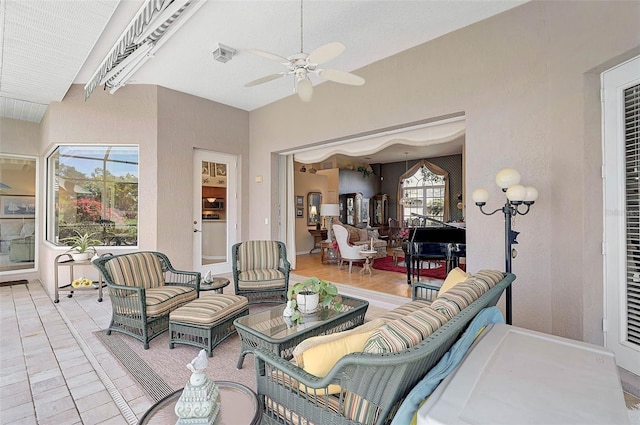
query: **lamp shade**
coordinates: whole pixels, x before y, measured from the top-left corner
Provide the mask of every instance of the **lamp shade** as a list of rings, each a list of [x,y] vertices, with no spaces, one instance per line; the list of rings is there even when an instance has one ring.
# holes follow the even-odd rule
[[[317,215],[318,211],[317,213],[317,207],[314,205],[313,204],[310,208],[310,214],[313,216]]]
[[[472,196],[474,203],[486,203],[489,198],[489,192],[485,189],[480,188],[473,191]]]
[[[518,184],[510,186],[507,190],[506,195],[510,202],[522,202],[525,198],[527,191],[525,187],[521,185]]]
[[[326,204],[322,203],[320,207],[320,215],[328,217],[329,216],[333,217],[334,216],[339,216],[340,214],[339,208],[339,204]]]
[[[504,168],[499,171],[496,176],[495,180],[497,185],[502,189],[506,189],[512,186],[520,183],[521,176],[517,170],[510,168]]]
[[[538,196],[538,192],[536,188],[529,186],[527,187],[526,188],[526,194],[524,200],[526,202],[534,202],[537,200]]]
[[[304,102],[310,102],[312,98],[313,92],[313,86],[309,78],[305,76],[305,77],[298,80],[297,85],[297,92],[300,98]]]

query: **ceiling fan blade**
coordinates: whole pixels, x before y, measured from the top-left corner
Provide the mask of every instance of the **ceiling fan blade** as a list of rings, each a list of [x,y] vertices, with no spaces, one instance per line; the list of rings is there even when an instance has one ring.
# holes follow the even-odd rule
[[[354,85],[358,86],[362,85],[366,82],[363,78],[351,73],[343,71],[332,69],[326,69],[322,70],[319,70],[318,73],[321,77],[331,81],[343,84]]]
[[[250,87],[265,83],[282,77],[287,74],[285,73],[280,73],[276,74],[273,74],[265,76],[245,84],[244,87]]]
[[[296,90],[300,98],[304,102],[310,102],[313,94],[313,86],[311,82],[308,77],[298,79]]]
[[[256,55],[275,61],[286,64],[289,63],[289,60],[279,55],[257,49],[247,49],[247,51]]]
[[[332,42],[319,47],[312,52],[309,56],[308,61],[312,63],[321,64],[329,61],[340,55],[345,49],[345,47],[342,43],[336,42]]]

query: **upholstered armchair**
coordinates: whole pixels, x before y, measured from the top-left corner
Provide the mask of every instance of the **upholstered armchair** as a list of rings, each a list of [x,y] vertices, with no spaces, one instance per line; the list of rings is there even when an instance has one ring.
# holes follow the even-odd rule
[[[232,268],[236,295],[241,295],[247,297],[250,303],[265,302],[286,302],[286,296],[288,288],[290,271],[290,264],[287,259],[285,244],[279,241],[260,240],[256,241],[248,241],[237,243],[232,246]]]
[[[340,253],[340,260],[339,267],[346,261],[349,263],[349,273],[352,273],[352,266],[353,262],[363,262],[366,258],[359,253],[365,248],[362,246],[349,244],[349,231],[342,225],[334,224],[333,229]]]
[[[33,262],[35,258],[35,236],[31,235],[23,238],[15,239],[10,242],[9,253],[9,257],[10,261],[15,262]]]
[[[108,335],[115,331],[127,334],[143,342],[145,350],[149,348],[149,341],[168,329],[170,312],[198,297],[201,276],[200,272],[181,271],[174,269],[165,254],[149,251],[103,256],[93,261],[94,266],[101,272],[108,287],[112,308],[112,319],[106,334]]]

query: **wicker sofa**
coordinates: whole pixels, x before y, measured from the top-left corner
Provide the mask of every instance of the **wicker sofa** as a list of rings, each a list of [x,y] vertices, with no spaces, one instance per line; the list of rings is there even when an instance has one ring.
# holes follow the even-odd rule
[[[463,287],[450,289],[447,293],[437,296],[439,288],[420,283],[414,284],[414,300],[360,326],[368,326],[368,338],[365,348],[377,345],[369,341],[384,339],[379,336],[390,336],[391,345],[400,343],[403,338],[393,338],[394,330],[403,328],[397,323],[408,324],[407,318],[437,309],[433,317],[448,316],[441,325],[433,327],[432,333],[408,348],[396,347],[392,350],[349,351],[327,370],[323,377],[297,366],[295,360],[287,361],[265,350],[256,348],[257,391],[263,407],[263,424],[285,424],[306,425],[311,423],[320,424],[389,424],[404,399],[411,390],[443,356],[458,339],[472,320],[482,309],[495,305],[504,291],[515,279],[514,275],[494,271],[481,271],[464,282],[463,286],[487,286],[485,291],[461,310],[454,305],[460,302],[459,296],[466,297]],[[487,272],[494,276],[490,279],[485,279]]]

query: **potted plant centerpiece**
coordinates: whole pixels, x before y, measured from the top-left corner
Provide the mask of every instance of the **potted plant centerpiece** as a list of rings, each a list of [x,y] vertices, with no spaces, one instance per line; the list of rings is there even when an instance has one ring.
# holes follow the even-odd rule
[[[88,260],[96,254],[97,252],[94,246],[102,243],[102,241],[94,238],[95,233],[82,232],[75,230],[76,235],[62,239],[61,241],[69,244],[70,246],[68,253],[74,261],[79,261]]]
[[[291,318],[291,322],[301,322],[302,315],[314,313],[319,308],[333,308],[338,312],[342,307],[342,299],[336,286],[330,282],[315,277],[311,277],[290,286],[287,294],[288,304],[287,308],[292,311]]]

